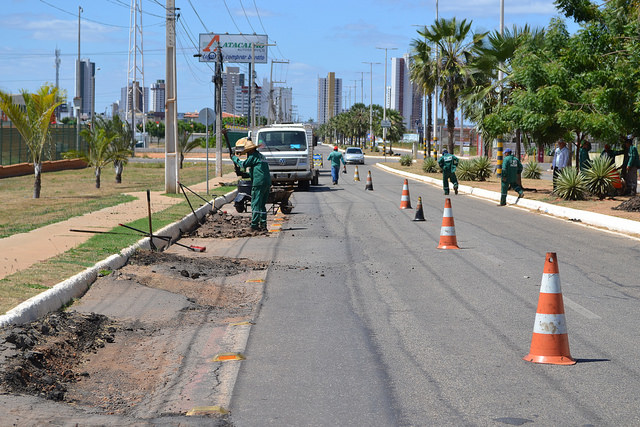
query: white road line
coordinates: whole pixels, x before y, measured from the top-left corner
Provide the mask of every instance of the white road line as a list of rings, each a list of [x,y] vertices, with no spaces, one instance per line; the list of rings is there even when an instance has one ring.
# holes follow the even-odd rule
[[[590,311],[584,307],[573,301],[565,296],[563,296],[563,300],[566,306],[567,306],[573,310],[584,316],[588,319],[595,319],[593,320],[601,319],[601,317]]]

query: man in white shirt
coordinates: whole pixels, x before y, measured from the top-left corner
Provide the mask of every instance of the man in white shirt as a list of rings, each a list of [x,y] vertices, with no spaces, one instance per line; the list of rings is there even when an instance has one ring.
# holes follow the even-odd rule
[[[553,180],[553,188],[555,192],[556,186],[556,180],[558,175],[569,163],[570,158],[570,154],[565,142],[566,141],[560,140],[556,149],[552,160]]]

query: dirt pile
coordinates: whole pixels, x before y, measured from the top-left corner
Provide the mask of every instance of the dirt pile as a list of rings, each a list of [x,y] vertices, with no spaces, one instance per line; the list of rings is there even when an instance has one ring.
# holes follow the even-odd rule
[[[86,353],[94,352],[105,346],[105,342],[113,342],[117,327],[105,316],[97,314],[84,314],[73,312],[60,312],[50,314],[44,318],[24,325],[7,328],[0,331],[0,374],[2,381],[0,388],[1,392],[22,393],[36,395],[59,402],[64,399],[68,384],[74,382],[79,378],[87,376],[85,372],[78,372],[74,370]]]
[[[615,210],[620,210],[630,212],[640,212],[640,196],[635,196],[617,206],[611,208]]]
[[[199,228],[188,236],[203,238],[230,238],[247,237],[263,235],[268,235],[267,230],[259,231],[251,230],[251,219],[249,215],[231,215],[225,211],[219,210],[208,215],[205,222]]]

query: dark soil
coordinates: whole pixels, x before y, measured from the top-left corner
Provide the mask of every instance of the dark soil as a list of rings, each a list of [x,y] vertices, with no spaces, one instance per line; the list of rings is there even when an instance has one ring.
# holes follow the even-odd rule
[[[629,212],[640,212],[640,196],[635,196],[617,206],[616,206],[611,209],[620,210],[621,210]]]
[[[257,231],[251,229],[251,218],[247,215],[235,215],[229,214],[225,211],[219,210],[208,215],[205,222],[196,230],[188,236],[203,238],[230,238],[247,237],[264,235],[268,235],[267,230]]]
[[[83,372],[79,372],[74,369],[87,353],[93,353],[113,341],[118,327],[105,316],[94,314],[84,314],[72,312],[59,312],[48,315],[44,318],[24,325],[11,327],[0,331],[0,373],[2,380],[0,387],[1,392],[20,393],[40,396],[50,400],[59,401],[64,399],[68,384],[85,375]]]

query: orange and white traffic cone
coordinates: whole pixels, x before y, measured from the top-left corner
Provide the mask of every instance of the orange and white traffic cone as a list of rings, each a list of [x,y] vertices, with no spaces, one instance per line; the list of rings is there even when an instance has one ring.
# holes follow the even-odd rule
[[[454,219],[452,214],[451,199],[446,197],[441,229],[439,245],[436,247],[439,249],[460,249],[457,244],[457,240],[455,230]]]
[[[408,181],[406,178],[404,181],[402,193],[401,198],[400,209],[412,209],[410,201],[410,198],[408,186]]]
[[[371,172],[369,171],[368,171],[366,183],[365,190],[368,190],[373,191],[373,188],[371,176]]]
[[[354,181],[358,181],[358,182],[360,181],[358,167],[357,165],[355,166]]]
[[[425,221],[424,212],[423,214],[422,200],[420,196],[418,199],[418,200],[415,217],[413,221]]]
[[[564,308],[560,282],[559,271],[556,253],[548,252],[546,256],[538,304],[536,312],[533,334],[529,354],[522,359],[536,363],[567,365],[572,365],[576,363],[570,354]]]

